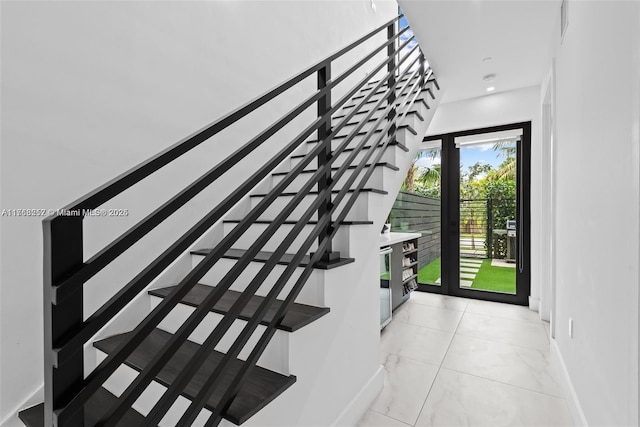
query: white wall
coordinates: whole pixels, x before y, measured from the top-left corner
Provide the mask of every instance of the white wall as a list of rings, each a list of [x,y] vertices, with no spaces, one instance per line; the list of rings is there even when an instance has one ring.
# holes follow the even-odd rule
[[[459,131],[527,121],[532,121],[531,150],[531,302],[532,308],[537,308],[539,300],[541,279],[540,274],[541,252],[540,237],[541,181],[541,133],[540,100],[540,86],[534,86],[513,91],[509,91],[466,100],[442,104],[438,107],[428,131],[428,135],[434,135]]]
[[[562,45],[557,41],[555,84],[555,102],[556,210],[555,214],[556,244],[556,344],[576,398],[572,401],[581,421],[593,425],[638,425],[638,341],[639,177],[640,82],[639,52],[640,5],[636,2],[569,2],[569,26]],[[573,339],[568,334],[568,322],[571,317],[574,323]]]
[[[398,11],[395,1],[376,1],[377,12],[372,11],[369,0],[347,1],[125,2],[2,2],[1,25],[2,50],[1,73],[1,209],[59,208],[329,54],[391,18]],[[2,217],[0,327],[1,331],[0,392],[0,421],[8,417],[42,384],[42,217],[6,217]],[[278,105],[251,116],[249,121],[215,138],[171,168],[112,201],[108,206],[129,209],[129,217],[85,220],[86,258],[135,222],[245,141],[250,132],[273,121],[316,86],[313,77]],[[197,218],[287,141],[281,136],[268,142],[241,170],[237,170],[130,251],[130,255],[87,285],[85,301],[92,310],[107,299],[133,271],[138,271]],[[337,63],[334,74],[347,65]],[[292,135],[296,129],[285,129],[285,134]]]

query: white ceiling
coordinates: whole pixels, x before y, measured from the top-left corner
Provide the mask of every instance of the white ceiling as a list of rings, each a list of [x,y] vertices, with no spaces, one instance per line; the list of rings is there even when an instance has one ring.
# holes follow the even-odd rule
[[[495,86],[495,93],[541,84],[543,73],[547,70],[552,37],[559,37],[559,22],[560,0],[398,0],[439,82],[445,91],[442,102],[449,102],[491,94],[485,90],[489,86]],[[493,83],[483,82],[483,75],[494,73],[497,77]],[[493,59],[483,61],[487,56]]]

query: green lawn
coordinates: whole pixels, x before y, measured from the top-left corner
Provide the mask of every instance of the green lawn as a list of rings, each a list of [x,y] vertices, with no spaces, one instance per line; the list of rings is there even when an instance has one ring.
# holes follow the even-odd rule
[[[491,259],[484,259],[470,289],[475,289],[514,294],[515,294],[515,281],[516,273],[515,268],[507,267],[499,267],[491,266]],[[423,284],[435,284],[435,282],[441,275],[441,260],[439,257],[418,271],[418,283]]]
[[[491,259],[485,259],[482,264],[471,287],[473,289],[478,289],[506,293],[515,294],[516,288],[516,269],[509,267],[496,267],[491,265]]]
[[[425,284],[435,284],[435,282],[441,275],[441,266],[440,257],[439,257],[418,271],[418,283]]]

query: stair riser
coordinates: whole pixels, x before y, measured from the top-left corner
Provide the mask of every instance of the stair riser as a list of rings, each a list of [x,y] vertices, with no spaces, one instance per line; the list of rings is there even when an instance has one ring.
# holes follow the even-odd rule
[[[289,376],[288,355],[288,332],[277,330],[258,362],[260,366]],[[178,304],[158,327],[158,328],[174,334],[196,308],[183,304]],[[202,344],[220,322],[223,316],[217,313],[209,313],[189,337],[190,341]],[[215,348],[215,350],[226,353],[247,323],[243,320],[236,320],[220,342]],[[239,359],[246,360],[246,359],[266,328],[260,324],[239,355]],[[151,296],[152,309],[161,302],[162,298]]]
[[[234,243],[233,247],[237,249],[248,249],[254,245],[256,240],[265,232],[270,224],[258,224],[254,223],[248,228],[238,240]],[[282,224],[275,232],[270,234],[270,240],[260,249],[264,251],[275,251],[294,228],[294,224]],[[338,231],[333,241],[334,250],[340,251],[344,256],[348,256],[348,244],[342,244],[348,240],[348,232],[349,226],[342,225]],[[302,228],[302,232],[298,234],[292,243],[285,251],[287,253],[294,253],[298,251],[313,229],[317,224],[306,225]],[[223,231],[225,236],[231,232],[238,223],[223,223]],[[315,251],[317,247],[317,239],[315,239],[307,253]]]
[[[382,121],[376,124],[376,120],[372,119],[377,119],[380,115],[374,115],[371,120],[367,121],[364,125],[357,133],[367,132],[374,129],[382,129],[386,126],[387,122],[386,120],[382,120]],[[337,135],[339,137],[349,135],[360,124],[360,120],[364,118],[364,116],[356,118],[356,115],[350,119],[349,123],[342,128]],[[344,119],[337,119],[333,121],[334,126],[342,121]]]
[[[138,374],[138,371],[125,365],[121,365],[116,371],[104,384],[104,388],[119,397],[127,386],[132,383],[135,378]],[[137,411],[146,416],[153,407],[160,399],[167,388],[156,381],[152,381],[147,388],[136,401],[132,406]],[[189,405],[191,401],[180,395],[159,424],[160,427],[171,427],[176,426],[180,418]],[[204,426],[211,413],[208,409],[203,409],[192,426],[197,427]],[[106,353],[96,349],[98,362],[99,363],[106,358]],[[230,427],[236,425],[224,419],[219,426]]]
[[[362,97],[368,95],[373,90],[373,86],[368,86],[360,90],[359,94],[355,96],[353,100],[348,103],[358,102]],[[378,99],[387,93],[386,84],[384,87],[378,88],[372,98]],[[410,87],[412,87],[412,83],[409,83],[409,87],[404,90],[401,94],[406,94],[410,92]],[[400,92],[400,88],[396,88],[396,94],[397,92],[396,98],[401,97]],[[401,82],[401,88],[404,84],[404,82]],[[413,82],[415,83],[415,78]]]
[[[376,196],[381,196],[380,194],[368,192],[361,192],[351,210],[346,217],[345,221],[355,221],[368,220],[369,209],[371,208],[371,200],[376,199]],[[294,196],[279,196],[273,203],[261,216],[260,219],[267,220],[272,220],[282,211],[285,206],[293,200]],[[298,204],[290,216],[291,220],[296,220],[300,218],[311,205],[318,195],[308,195]],[[335,219],[350,198],[350,194],[347,194],[340,203],[333,216]],[[251,197],[251,208],[255,207],[262,199],[262,197]],[[312,220],[317,220],[317,212],[312,216]],[[231,216],[228,219],[239,219]]]
[[[384,162],[396,165],[396,151],[398,148],[394,146],[389,146],[378,162]],[[341,152],[332,164],[332,168],[339,167],[343,165],[351,154],[351,152]],[[360,150],[354,159],[349,164],[349,166],[354,166],[358,165],[369,151],[370,150]],[[310,161],[304,170],[317,169],[317,158]],[[293,167],[300,162],[303,158],[291,158],[291,167]],[[367,163],[372,162],[377,153],[372,154]],[[376,141],[371,141],[372,143]]]
[[[320,285],[320,281],[316,276],[315,270],[294,302],[319,306],[324,306],[324,287]],[[200,281],[200,283],[212,286],[218,285],[222,279],[231,269],[235,265],[237,261],[232,259],[220,259],[214,266]],[[260,262],[250,262],[244,269],[234,282],[230,289],[241,292],[245,290],[248,285],[251,281],[259,272],[265,264]],[[266,296],[286,268],[286,265],[276,265],[267,278],[255,294],[259,296]],[[302,271],[300,266],[288,281],[278,297],[280,299],[286,298]],[[194,266],[198,264],[204,257],[200,255],[192,255]]]
[[[353,136],[346,146],[346,149],[354,149],[366,139],[365,146],[369,146],[373,145],[376,139],[380,138],[381,132],[368,134],[360,134]],[[339,147],[345,144],[347,138],[337,138],[332,140],[331,145],[332,150],[335,150]],[[310,152],[315,149],[318,143],[317,141],[306,142],[307,152]]]
[[[367,103],[359,108],[357,112],[370,112],[377,104],[379,99],[379,95],[374,95],[373,99],[369,99]],[[350,102],[341,109],[341,114],[350,114],[356,106],[360,105],[361,99],[359,99],[354,102]],[[376,110],[376,117],[385,112],[388,105],[387,101],[384,101]],[[400,103],[404,102],[404,96],[396,102],[396,107],[399,107]]]
[[[367,182],[367,187],[380,189],[384,188],[384,169],[390,170],[389,168],[379,167],[375,167],[373,173]],[[298,192],[308,181],[311,178],[312,174],[304,174],[296,177],[293,182],[289,185],[285,191],[290,192]],[[355,170],[347,170],[338,180],[335,187],[337,189],[342,189],[347,181],[351,176]],[[358,176],[350,188],[353,189],[359,184],[367,169],[363,169],[358,175]],[[286,177],[283,175],[273,176],[273,186],[275,186]],[[313,191],[317,191],[317,184],[313,186]]]
[[[387,92],[378,92],[368,99],[366,104],[360,107],[360,111],[370,111],[377,103]],[[364,97],[361,97],[348,102],[343,108],[342,112],[350,112],[350,110],[361,103]],[[400,95],[399,93],[396,97],[397,100],[403,101],[405,96],[410,92],[406,90]],[[389,103],[385,100],[379,107],[386,108]],[[370,93],[368,91],[363,93],[364,96],[368,95]]]

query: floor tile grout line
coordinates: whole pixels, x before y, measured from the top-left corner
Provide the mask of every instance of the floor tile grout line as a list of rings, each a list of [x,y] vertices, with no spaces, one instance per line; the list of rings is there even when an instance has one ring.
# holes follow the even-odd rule
[[[403,358],[408,360],[425,364],[429,365],[436,368],[440,366],[439,364],[433,363],[418,359],[412,357],[397,353],[393,352],[383,352],[390,355],[394,355],[400,358]]]
[[[414,323],[410,323],[402,320],[396,320],[400,323],[413,326],[424,328],[432,331],[436,331],[448,333],[454,333],[454,331],[441,329],[420,325]]]
[[[443,364],[450,349],[454,339],[455,339],[456,332],[458,328],[463,316],[461,316],[457,323],[457,324],[450,342],[441,360],[437,371],[433,381],[430,386],[424,401],[419,412],[417,417],[413,425],[415,427],[423,411],[427,401],[435,383],[437,380],[439,375],[442,368],[442,364]]]
[[[544,396],[566,401],[566,398],[550,394],[535,390],[533,390],[520,386],[489,378],[467,372],[462,371],[448,367],[440,367],[443,369],[455,372],[460,374],[472,376],[472,377],[485,380],[504,385],[516,388],[520,390],[526,391]]]
[[[521,318],[516,319],[516,318],[511,317],[507,317],[493,314],[480,313],[471,311],[469,311],[470,314],[474,314],[484,316],[489,316],[511,321],[522,322],[532,323],[536,323],[543,322],[540,320],[529,320]]]
[[[371,411],[395,421],[405,426],[409,425],[416,426],[426,407],[426,403],[434,389],[435,382],[439,380],[442,370],[449,371],[497,384],[513,388],[536,395],[564,402],[567,406],[567,400],[562,389],[560,390],[561,396],[539,391],[474,374],[443,366],[452,349],[453,343],[457,335],[465,338],[472,337],[492,343],[496,343],[523,349],[537,351],[544,353],[546,346],[539,348],[530,347],[485,337],[479,338],[461,331],[460,326],[466,313],[492,318],[497,322],[512,321],[527,325],[524,322],[537,324],[545,329],[544,333],[546,338],[550,342],[549,334],[541,321],[536,320],[518,319],[483,313],[475,313],[468,308],[473,309],[473,300],[456,297],[448,297],[467,302],[461,311],[436,305],[417,303],[412,300],[408,301],[416,308],[415,304],[426,307],[430,307],[460,313],[458,320],[453,331],[448,331],[428,326],[420,325],[396,319],[400,330],[410,327],[415,328],[423,328],[427,331],[446,333],[450,340],[443,355],[438,364],[428,362],[394,352],[383,352],[402,358],[422,363],[437,368],[435,375],[428,389],[417,416],[411,424],[370,408]],[[552,378],[556,381],[556,375],[552,374]]]
[[[418,304],[422,306],[425,306],[434,308],[438,308],[456,312],[460,313],[465,311],[463,310],[459,310],[443,307],[438,306],[430,304],[427,304],[416,301],[411,301],[411,299],[408,301],[413,304]]]
[[[471,374],[467,374],[478,378],[482,378],[499,383],[509,385],[523,390],[527,390],[536,393],[543,394],[543,395],[557,398],[566,400],[566,397],[560,397],[544,393],[531,390],[521,387],[505,383],[487,378]],[[438,371],[439,375],[440,369],[444,367],[442,366],[451,346],[456,335],[459,335],[465,337],[473,335],[467,335],[458,332],[459,326],[464,317],[464,313],[457,325],[453,337],[448,349],[445,353],[445,356],[442,360],[440,368]],[[537,350],[531,348],[509,343],[505,343],[482,338],[475,337],[473,338],[479,339],[483,339],[490,342],[496,342],[508,345],[512,345],[519,348]],[[487,315],[484,316],[493,317],[499,319],[503,319],[502,317]],[[463,372],[448,368],[445,367],[444,369],[448,369],[456,372],[465,373]],[[476,314],[478,313],[469,312],[472,314]],[[465,315],[467,312],[465,308]],[[541,325],[543,328],[544,330],[544,325]],[[556,378],[553,379],[556,380]]]
[[[376,410],[371,408],[368,408],[366,409],[377,413],[378,414],[391,419],[405,425],[409,427],[414,427],[412,425],[393,417],[387,414],[384,414]]]
[[[458,313],[464,311],[462,310],[457,310],[449,308],[427,304],[424,304],[419,302],[415,300],[409,299],[406,304],[418,304],[422,306],[425,306],[449,311]]]
[[[454,334],[466,337],[470,337],[475,339],[484,340],[493,343],[508,345],[524,349],[543,351],[542,349],[538,348],[524,346],[524,345],[501,341],[500,340],[483,337],[479,337],[471,333],[457,332]],[[549,351],[550,349],[550,341],[549,343]]]

